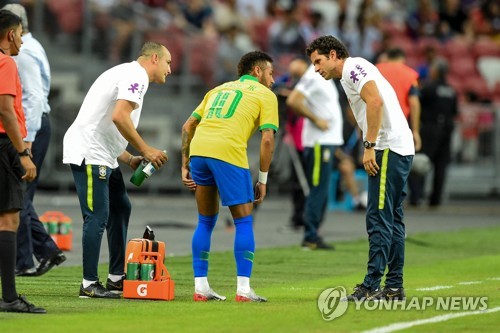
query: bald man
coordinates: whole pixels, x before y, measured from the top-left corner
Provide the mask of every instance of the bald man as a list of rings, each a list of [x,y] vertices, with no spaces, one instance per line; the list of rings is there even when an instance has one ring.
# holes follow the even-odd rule
[[[84,221],[82,241],[83,253],[83,278],[79,294],[80,298],[119,298],[123,288],[126,241],[131,208],[118,160],[135,170],[143,159],[150,160],[157,170],[168,161],[166,153],[147,144],[137,131],[144,98],[150,82],[163,84],[171,71],[171,54],[163,45],[153,42],[146,42],[142,48],[140,57],[135,61],[118,65],[101,74],[92,85],[84,100],[77,117],[64,136],[63,162],[70,165],[72,171]],[[105,287],[98,281],[98,265],[102,236],[106,228],[107,233],[110,259],[108,279]],[[140,152],[141,156],[134,156],[125,150],[128,144]]]

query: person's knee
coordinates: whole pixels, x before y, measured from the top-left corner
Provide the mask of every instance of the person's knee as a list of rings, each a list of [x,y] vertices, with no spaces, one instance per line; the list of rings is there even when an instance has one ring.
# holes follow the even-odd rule
[[[13,231],[13,232],[17,231],[17,230],[19,226],[19,211],[15,211],[14,210],[10,211],[4,212],[0,214],[0,231]]]

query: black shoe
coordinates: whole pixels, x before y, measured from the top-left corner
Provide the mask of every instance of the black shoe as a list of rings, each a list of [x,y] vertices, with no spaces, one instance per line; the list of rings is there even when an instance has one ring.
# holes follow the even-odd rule
[[[31,303],[26,300],[25,296],[19,295],[17,299],[11,302],[6,302],[0,299],[0,312],[15,312],[24,313],[45,314],[47,311],[43,308],[37,307]]]
[[[29,267],[31,268],[27,268],[19,270],[16,269],[15,271],[15,275],[18,276],[36,276],[37,274],[37,269],[34,267]]]
[[[333,250],[336,248],[332,245],[330,245],[326,243],[320,238],[315,242],[303,241],[302,244],[302,248],[308,250]]]
[[[122,279],[116,282],[114,282],[108,278],[106,282],[106,289],[113,293],[122,293],[123,291],[123,282],[125,279],[125,275],[123,275]]]
[[[373,292],[368,295],[367,300],[374,301],[402,301],[406,299],[404,288],[393,288],[397,290],[392,290],[392,288],[386,287],[384,289]]]
[[[371,293],[369,289],[367,288],[362,284],[358,284],[353,288],[354,292],[350,295],[349,295],[344,299],[342,300],[347,301],[364,301],[369,295]]]
[[[62,251],[60,251],[48,258],[43,259],[40,263],[36,270],[36,276],[40,276],[46,273],[55,266],[60,264],[64,262],[67,258],[66,257]]]
[[[98,281],[85,288],[84,289],[83,284],[81,284],[79,293],[79,297],[82,298],[106,298],[119,299],[120,295],[113,293],[107,289]]]

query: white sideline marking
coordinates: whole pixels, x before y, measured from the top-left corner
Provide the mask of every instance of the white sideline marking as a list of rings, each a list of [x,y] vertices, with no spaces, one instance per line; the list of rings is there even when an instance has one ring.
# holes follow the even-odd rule
[[[367,331],[361,333],[386,333],[393,332],[417,326],[431,323],[435,323],[445,321],[456,318],[472,315],[491,313],[495,312],[500,311],[500,307],[496,307],[494,308],[485,310],[469,311],[457,313],[448,314],[414,321],[397,323],[382,327],[377,328]]]
[[[462,285],[469,285],[480,284],[483,282],[481,281],[468,281],[464,282],[460,282],[457,284]]]
[[[452,286],[432,286],[434,287],[418,288],[415,290],[420,291],[431,291],[445,289],[449,289],[454,287]]]
[[[492,280],[496,281],[500,280],[500,277],[492,277],[494,278],[489,278],[486,280]]]

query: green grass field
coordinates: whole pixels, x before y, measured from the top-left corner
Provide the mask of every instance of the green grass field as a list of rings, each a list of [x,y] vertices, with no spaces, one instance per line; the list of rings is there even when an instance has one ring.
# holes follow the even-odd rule
[[[60,267],[39,278],[22,277],[17,279],[18,292],[25,294],[36,304],[48,308],[48,315],[35,315],[0,313],[0,332],[149,332],[153,331],[162,332],[359,332],[398,323],[419,320],[463,311],[447,311],[428,308],[424,311],[410,310],[370,310],[351,304],[344,315],[331,321],[324,321],[317,307],[317,299],[322,290],[341,285],[350,291],[355,284],[362,281],[366,268],[367,240],[338,243],[334,252],[304,251],[297,246],[291,247],[257,250],[251,287],[270,300],[266,304],[241,304],[234,302],[235,283],[235,266],[232,252],[212,253],[209,276],[211,285],[216,291],[228,297],[227,302],[213,303],[195,303],[191,301],[193,287],[190,257],[167,257],[166,265],[176,283],[175,301],[78,299],[77,295],[81,277],[81,267]],[[408,239],[406,249],[405,284],[408,297],[469,296],[489,296],[488,309],[500,307],[500,245],[498,238],[500,232],[498,228],[471,229],[455,232],[419,234]],[[462,317],[413,327],[404,332],[496,332],[500,319],[500,312]],[[435,286],[450,286],[450,288],[431,291],[417,290]],[[105,279],[107,266],[103,265],[99,274]]]

